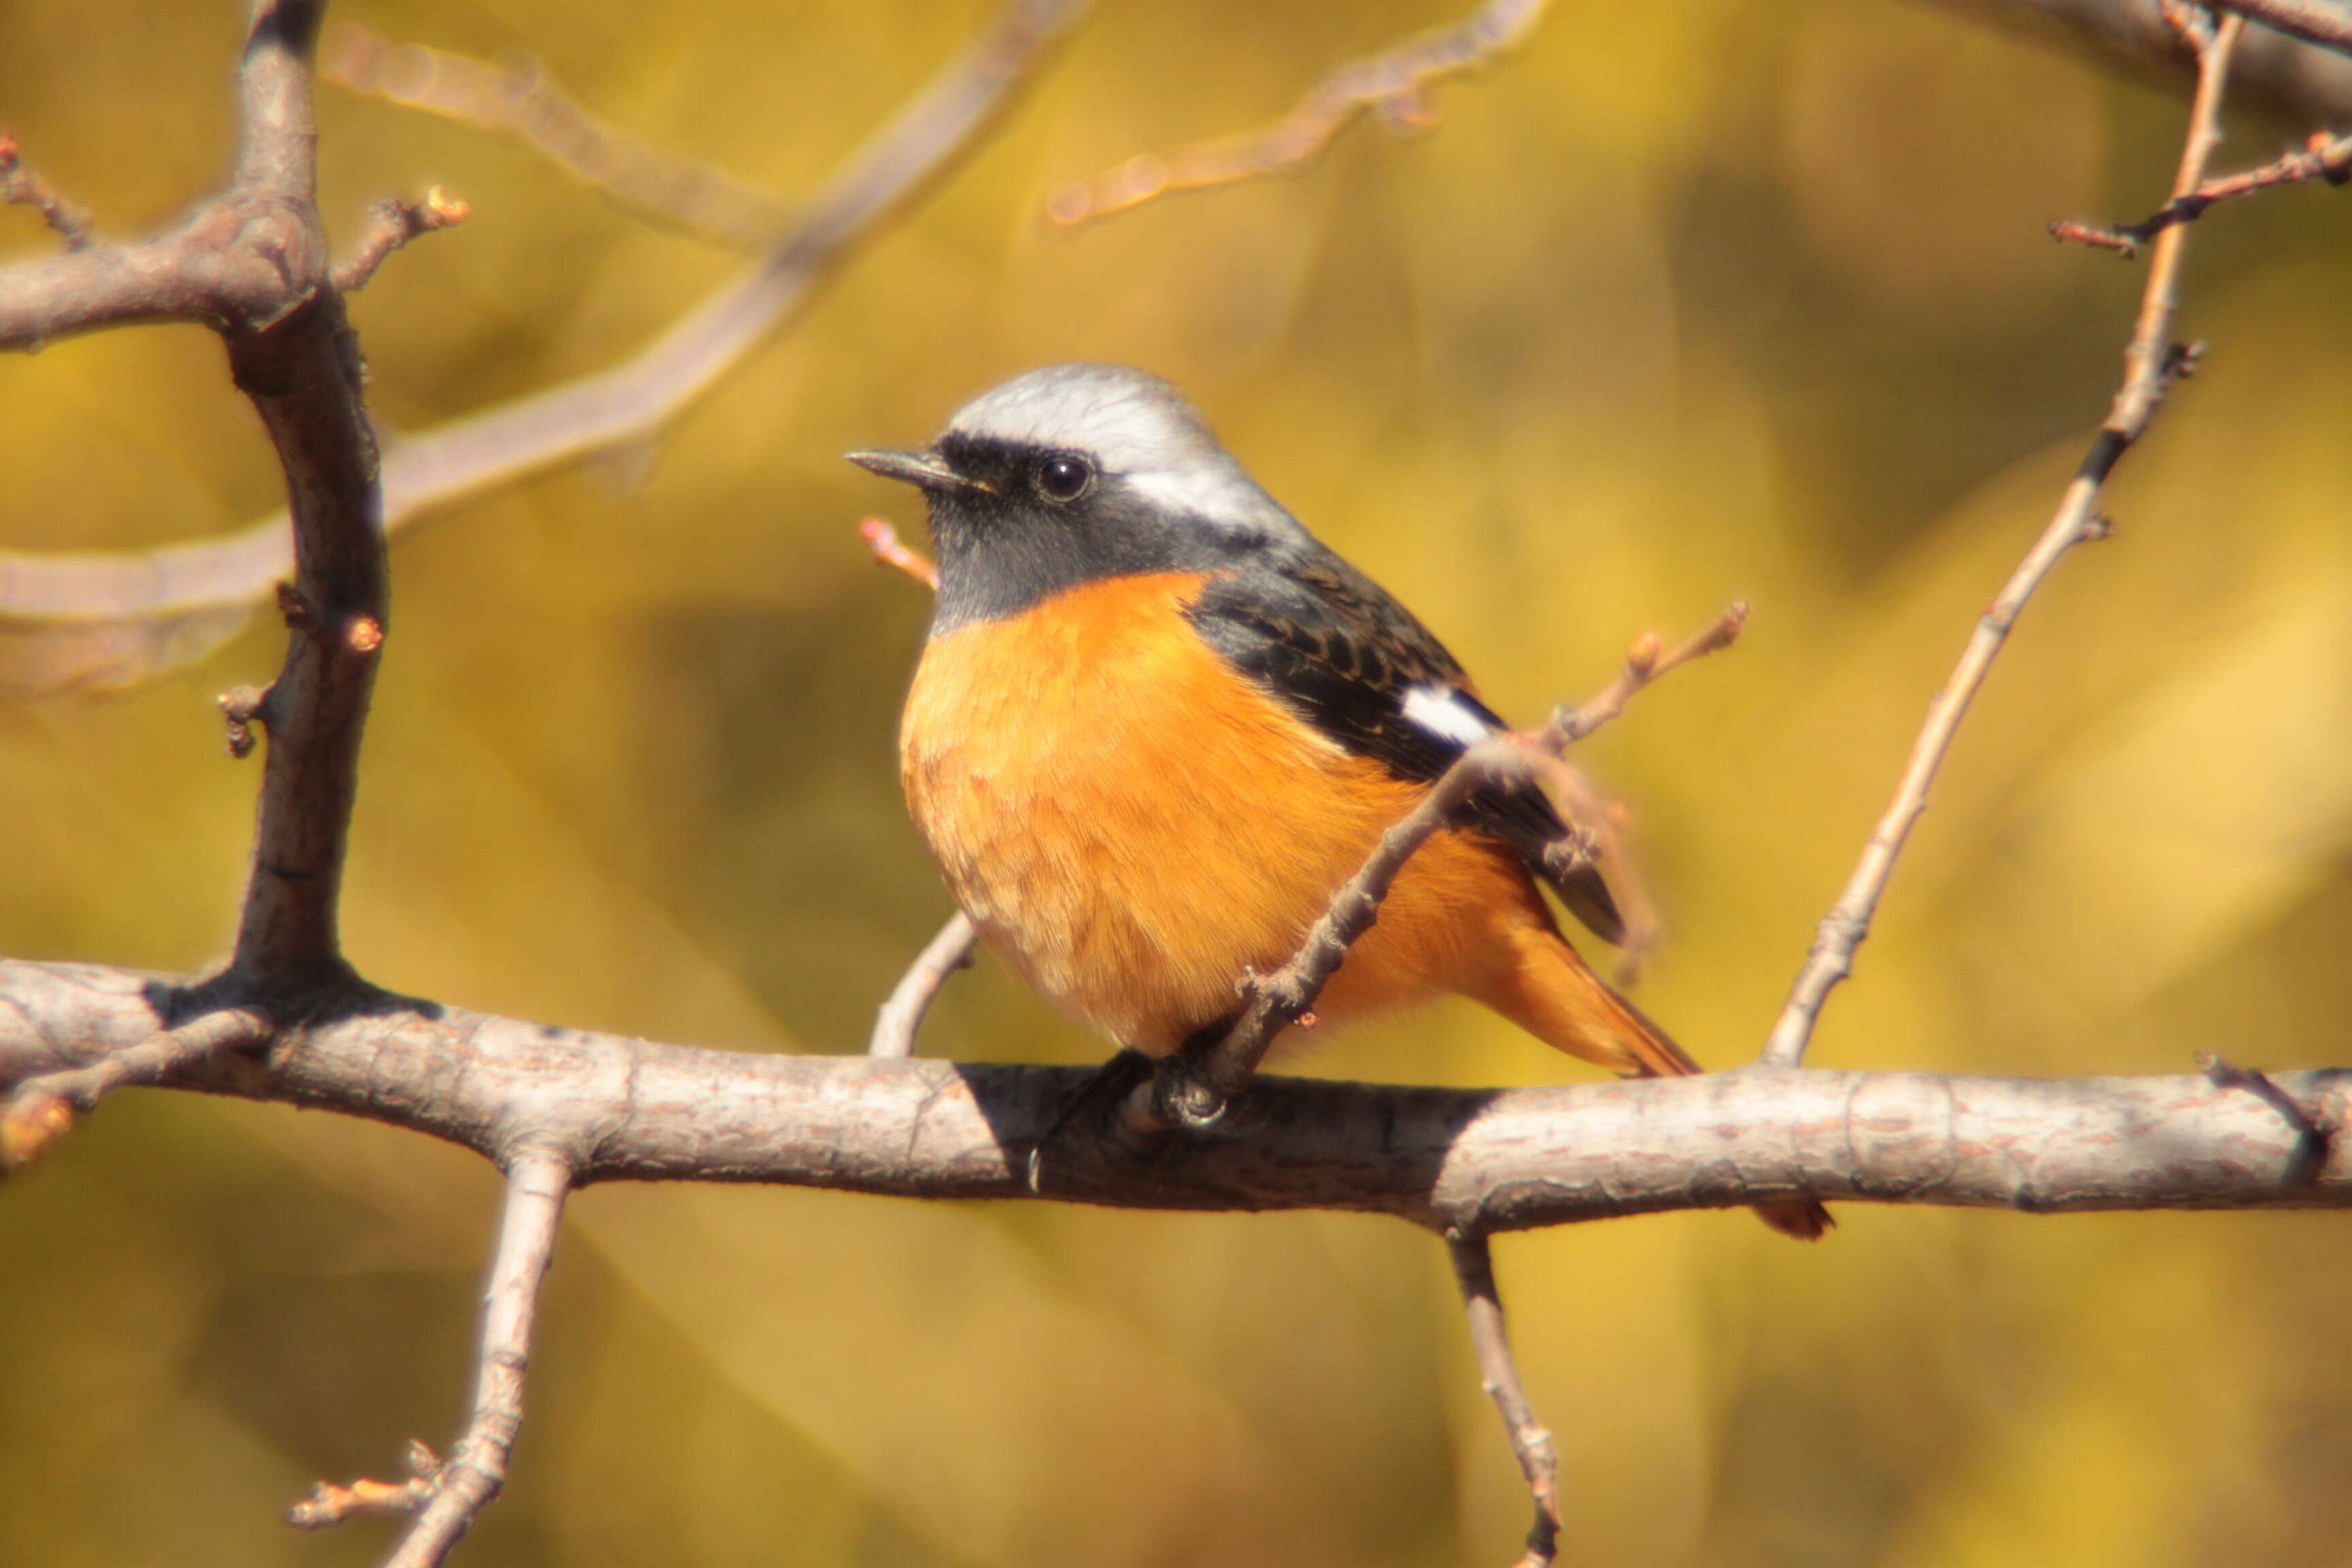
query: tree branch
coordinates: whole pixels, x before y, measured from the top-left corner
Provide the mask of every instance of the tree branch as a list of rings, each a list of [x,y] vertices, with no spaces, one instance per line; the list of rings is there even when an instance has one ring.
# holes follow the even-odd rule
[[[2173,226],[2195,221],[2215,204],[2279,186],[2318,181],[2338,186],[2352,183],[2352,134],[2331,139],[2326,132],[2315,132],[2302,151],[2289,153],[2268,164],[2238,174],[2203,181],[2190,193],[2174,197],[2143,221],[2109,228],[2098,228],[2068,219],[2051,225],[2052,237],[2117,252],[2127,258],[2136,256],[2140,247]]]
[[[527,1153],[515,1159],[509,1168],[506,1204],[486,1294],[475,1396],[469,1421],[447,1459],[435,1468],[414,1523],[384,1568],[437,1568],[480,1512],[502,1488],[511,1450],[521,1422],[530,1336],[539,1292],[551,1258],[572,1173],[563,1160]]]
[[[2172,379],[2194,363],[2191,353],[2176,350],[2171,338],[2178,278],[2187,230],[2176,225],[2158,236],[2134,331],[2125,353],[2125,375],[2105,420],[2050,522],[1981,616],[1954,670],[1933,700],[1895,791],[1839,900],[1821,922],[1809,953],[1759,1058],[1780,1068],[1800,1066],[1829,993],[1851,973],[1855,952],[1865,938],[1909,833],[1927,807],[1928,794],[1960,724],[2024,605],[2069,549],[2107,531],[2094,505],[2117,461],[2147,431]],[[2244,24],[2233,14],[2200,46],[2200,77],[2172,191],[2176,198],[2197,190],[2218,136],[2219,115],[2231,53]]]
[[[1500,734],[1465,750],[1412,811],[1383,834],[1355,875],[1338,889],[1290,961],[1271,974],[1244,976],[1243,1011],[1223,1035],[1202,1049],[1182,1051],[1161,1061],[1151,1079],[1128,1095],[1119,1111],[1127,1131],[1143,1138],[1173,1126],[1200,1130],[1216,1123],[1232,1097],[1252,1079],[1276,1036],[1286,1026],[1311,1026],[1313,1005],[1352,946],[1376,921],[1380,906],[1410,858],[1438,833],[1454,826],[1463,806],[1482,788],[1530,780],[1561,765],[1560,752],[1622,713],[1631,697],[1668,669],[1732,645],[1748,612],[1736,602],[1721,617],[1667,654],[1654,633],[1643,635],[1630,648],[1625,667],[1611,685],[1578,709],[1559,709],[1545,727],[1532,732]],[[1546,853],[1580,862],[1594,852],[1591,836],[1575,831]]]
[[[1024,1154],[1091,1075],[1089,1069],[719,1052],[542,1026],[358,989],[280,1037],[265,1056],[215,1055],[173,1076],[170,1087],[344,1112],[434,1135],[509,1165],[528,1153],[563,1161],[581,1183],[627,1180],[755,1182],[919,1198],[1045,1198],[1126,1207],[1200,1211],[1324,1208],[1389,1214],[1438,1232],[1492,1233],[1625,1215],[1796,1199],[2013,1208],[2034,1213],[2352,1206],[2352,1157],[2338,1140],[2311,1169],[2303,1131],[2257,1096],[2191,1076],[2047,1079],[1768,1069],[1515,1090],[1465,1090],[1276,1079],[1254,1081],[1220,1126],[1236,1135],[1174,1139],[1143,1164],[1095,1140],[1071,1140],[1031,1190]],[[126,969],[0,960],[0,1087],[89,1063],[156,1032],[155,977]],[[2271,1075],[2314,1121],[2340,1125],[2352,1103],[2352,1068]]]
[[[1552,1436],[1537,1419],[1525,1391],[1508,1338],[1507,1321],[1493,1272],[1490,1245],[1483,1236],[1451,1231],[1446,1237],[1484,1388],[1496,1406],[1513,1450],[1528,1483],[1536,1512],[1518,1568],[1548,1568],[1557,1559],[1561,1524],[1557,1456]]]
[[[2214,5],[2296,39],[2345,54],[2352,54],[2352,14],[2326,0],[2213,0]]]
[[[97,243],[89,212],[66,200],[45,180],[23,165],[17,142],[13,137],[0,133],[0,204],[32,206],[71,252],[85,249]]]
[[[1087,178],[1064,182],[1048,194],[1047,213],[1054,224],[1069,228],[1129,211],[1171,195],[1208,190],[1297,171],[1319,155],[1337,137],[1365,114],[1376,111],[1396,123],[1419,127],[1433,122],[1436,114],[1428,94],[1435,82],[1489,62],[1528,38],[1544,19],[1551,0],[1489,0],[1461,23],[1418,37],[1381,53],[1348,62],[1328,72],[1285,118],[1259,130],[1188,144],[1168,152],[1137,156]]]
[[[852,247],[974,143],[1012,91],[1082,10],[1080,0],[1011,0],[990,26],[836,172],[802,210],[801,223],[748,269],[624,364],[538,392],[394,443],[383,456],[381,525],[387,531],[432,509],[656,432],[757,348]],[[134,685],[201,658],[238,629],[291,564],[282,513],[229,535],[148,552],[65,555],[0,552],[0,681],[20,693],[42,695]],[[191,280],[189,255],[213,252],[182,235],[144,247],[99,250],[0,269],[0,347],[26,347],[67,331],[137,321],[197,320],[248,286],[281,299],[274,273]]]
[[[322,50],[321,75],[338,86],[490,130],[509,132],[548,160],[642,219],[672,226],[755,252],[772,247],[794,222],[794,209],[713,167],[656,149],[589,111],[553,81],[537,58],[518,52],[494,64],[415,44],[395,45],[354,22],[341,21],[329,29]]]
[[[979,935],[968,916],[959,910],[923,950],[878,1011],[866,1054],[877,1058],[901,1058],[912,1056],[916,1035],[936,996],[956,972],[971,964]]]

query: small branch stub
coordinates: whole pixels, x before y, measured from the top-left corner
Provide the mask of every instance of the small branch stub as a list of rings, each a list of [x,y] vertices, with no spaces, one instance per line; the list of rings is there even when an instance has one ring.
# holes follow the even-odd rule
[[[86,250],[97,242],[89,212],[66,200],[47,182],[24,166],[17,143],[13,136],[0,135],[0,203],[31,206],[70,251]]]
[[[316,1483],[310,1495],[288,1510],[288,1522],[301,1530],[329,1529],[359,1515],[412,1515],[432,1493],[445,1465],[426,1444],[412,1440],[407,1453],[410,1479],[400,1482],[383,1482],[362,1479],[345,1486],[322,1481]]]
[[[451,196],[437,185],[431,188],[422,202],[411,204],[387,198],[371,208],[367,229],[353,253],[334,267],[331,277],[336,291],[348,294],[363,289],[384,261],[394,252],[419,237],[460,224],[471,216],[470,205]]]

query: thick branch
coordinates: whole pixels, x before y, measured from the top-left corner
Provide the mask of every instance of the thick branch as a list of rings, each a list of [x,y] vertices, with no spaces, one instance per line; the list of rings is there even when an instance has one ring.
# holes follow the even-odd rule
[[[335,918],[349,821],[356,793],[360,742],[386,623],[387,572],[379,514],[376,444],[362,401],[362,366],[331,277],[327,244],[314,205],[316,132],[310,68],[324,0],[259,0],[243,68],[245,134],[238,159],[236,195],[264,204],[279,224],[270,244],[286,276],[290,309],[268,327],[226,334],[232,373],[267,427],[287,477],[295,558],[294,582],[279,595],[290,633],[287,660],[261,714],[270,735],[250,874],[233,963],[239,973],[302,991],[341,976]]]
[[[2164,20],[2160,0],[1939,0],[1946,8],[2113,66],[2183,92],[2193,89],[2198,68],[2196,49]],[[2298,132],[2315,124],[2341,124],[2352,120],[2352,58],[2263,28],[2243,37],[2232,66],[2232,90]]]
[[[1069,1140],[1032,1194],[1024,1154],[1091,1075],[1084,1069],[726,1053],[572,1031],[365,993],[284,1036],[265,1058],[216,1056],[176,1080],[184,1088],[350,1113],[415,1130],[509,1162],[528,1152],[565,1160],[581,1179],[759,1182],[933,1198],[1045,1198],[1142,1208],[1240,1211],[1310,1207],[1388,1213],[1438,1231],[1493,1232],[1624,1215],[1796,1198],[2006,1207],[2039,1213],[2352,1205],[2352,1160],[2338,1139],[2315,1162],[2301,1130],[2254,1094],[2217,1086],[2204,1075],[2042,1080],[1753,1068],[1698,1077],[1496,1092],[1261,1079],[1237,1101],[1226,1125],[1247,1136],[1177,1141],[1149,1165],[1126,1164],[1092,1140]],[[119,969],[0,961],[0,1084],[85,1063],[154,1033],[153,977]],[[2271,1074],[2317,1126],[2339,1126],[2352,1105],[2352,1070]]]
[[[1801,1065],[1829,993],[1848,976],[1912,828],[1927,808],[1929,793],[1968,710],[2026,603],[2070,548],[2106,531],[2094,507],[2105,482],[2124,453],[2146,433],[2171,381],[2192,361],[2171,343],[2177,285],[2187,229],[2175,226],[2158,236],[2133,335],[2125,351],[2125,375],[2105,423],[2049,523],[1979,620],[1953,671],[1934,699],[1894,792],[1840,898],[1824,918],[1761,1055],[1763,1062],[1782,1068]],[[2222,93],[2242,20],[2234,15],[2224,19],[2200,51],[2201,71],[2172,192],[2176,198],[2197,190],[2216,142]]]
[[[2212,0],[2217,8],[2225,9],[2289,37],[2343,54],[2352,54],[2352,13],[2326,0]]]

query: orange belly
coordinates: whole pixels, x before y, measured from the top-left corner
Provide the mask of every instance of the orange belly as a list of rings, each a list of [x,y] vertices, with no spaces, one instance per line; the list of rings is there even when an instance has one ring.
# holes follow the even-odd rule
[[[1286,963],[1339,885],[1423,791],[1330,742],[1229,670],[1178,616],[1205,578],[1169,574],[1101,581],[1066,592],[1020,617],[960,627],[928,645],[908,700],[901,733],[902,778],[912,815],[959,900],[992,948],[1039,993],[1118,1042],[1158,1056],[1234,1010],[1240,977]],[[1552,923],[1538,892],[1506,847],[1472,835],[1444,834],[1408,862],[1380,914],[1317,1005],[1330,1023],[1456,991],[1485,995],[1506,958],[1507,929]]]

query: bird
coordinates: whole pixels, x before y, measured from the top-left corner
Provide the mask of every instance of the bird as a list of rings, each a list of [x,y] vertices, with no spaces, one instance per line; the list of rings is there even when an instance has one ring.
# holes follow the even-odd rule
[[[1127,1049],[1156,1059],[1221,1035],[1240,1010],[1239,982],[1281,966],[1376,843],[1469,747],[1507,729],[1442,642],[1395,598],[1311,533],[1254,479],[1174,385],[1126,365],[1066,363],[1022,374],[966,404],[926,449],[852,451],[847,460],[924,494],[939,573],[933,616],[901,718],[900,776],[914,825],[987,947],[1042,996]],[[1703,1070],[1664,1032],[1594,973],[1563,934],[1539,887],[1603,942],[1622,942],[1624,925],[1601,872],[1590,858],[1544,855],[1570,831],[1541,788],[1528,782],[1488,785],[1402,867],[1378,914],[1314,1004],[1319,1027],[1462,994],[1558,1049],[1629,1077],[1675,1077]],[[1831,1224],[1820,1204],[1782,1200],[1756,1206],[1772,1227],[1811,1240]]]

